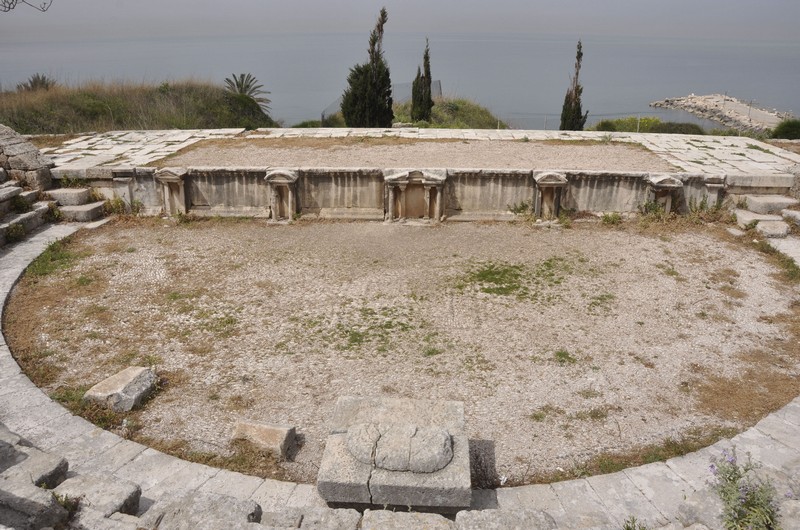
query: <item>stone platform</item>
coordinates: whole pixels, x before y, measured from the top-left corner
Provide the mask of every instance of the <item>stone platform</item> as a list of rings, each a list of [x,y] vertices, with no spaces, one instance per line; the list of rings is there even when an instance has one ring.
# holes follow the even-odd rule
[[[471,502],[470,461],[468,440],[465,432],[463,403],[458,402],[417,400],[398,398],[364,398],[345,396],[337,401],[318,477],[317,488],[321,496],[330,503],[413,507],[439,511],[455,511],[469,507]]]

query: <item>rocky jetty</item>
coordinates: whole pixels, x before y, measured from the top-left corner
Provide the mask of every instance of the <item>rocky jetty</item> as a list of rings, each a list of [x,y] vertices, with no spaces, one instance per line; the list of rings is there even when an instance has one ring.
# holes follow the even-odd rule
[[[742,101],[730,96],[721,94],[701,95],[692,94],[684,97],[669,98],[651,103],[651,107],[675,109],[687,111],[698,117],[718,122],[724,126],[743,131],[766,132],[772,129],[783,120],[792,117],[791,113],[780,112],[775,109],[765,109],[753,105],[753,101]]]

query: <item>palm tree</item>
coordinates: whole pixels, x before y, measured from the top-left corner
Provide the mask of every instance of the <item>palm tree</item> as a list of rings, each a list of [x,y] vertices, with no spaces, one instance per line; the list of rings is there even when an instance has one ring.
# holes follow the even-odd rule
[[[266,114],[269,110],[269,106],[271,100],[261,95],[265,94],[269,94],[270,92],[262,90],[263,85],[259,84],[257,79],[250,73],[245,74],[243,73],[238,75],[232,73],[232,78],[225,78],[225,90],[232,93],[244,95],[250,98],[258,104]]]
[[[47,11],[52,3],[52,0],[47,0],[42,2],[38,4],[32,4],[25,0],[0,0],[0,12],[7,12],[14,9],[20,3],[25,4],[34,8],[42,12]]]

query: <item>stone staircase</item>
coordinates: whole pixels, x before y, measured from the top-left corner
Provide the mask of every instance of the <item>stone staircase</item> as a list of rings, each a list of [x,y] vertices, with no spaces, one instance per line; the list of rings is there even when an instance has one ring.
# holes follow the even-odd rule
[[[800,203],[797,199],[780,195],[745,195],[746,207],[736,208],[734,212],[739,227],[743,229],[755,228],[756,232],[763,236],[772,247],[794,259],[796,263],[800,263],[800,236],[792,234],[792,226],[800,226],[800,210],[792,209],[797,207]]]
[[[6,173],[0,168],[0,246],[20,240],[27,234],[36,229],[44,223],[54,219],[53,210],[54,206],[52,202],[39,200],[40,193],[36,190],[25,191],[17,181],[4,179]]]
[[[92,195],[90,188],[55,188],[50,189],[46,192],[57,204],[63,219],[67,221],[89,222],[104,216],[104,200],[96,201]]]

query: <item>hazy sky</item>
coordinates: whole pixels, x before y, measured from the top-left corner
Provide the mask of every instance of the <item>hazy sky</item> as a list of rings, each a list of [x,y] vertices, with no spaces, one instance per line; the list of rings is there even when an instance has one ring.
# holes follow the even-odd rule
[[[388,31],[399,32],[448,33],[484,31],[571,35],[577,36],[619,34],[633,36],[735,38],[745,41],[780,40],[798,41],[797,23],[800,18],[800,0],[496,0],[378,0],[226,0],[54,0],[49,12],[41,13],[22,4],[10,13],[0,13],[0,42],[60,39],[66,38],[80,40],[84,35],[116,37],[168,34],[179,35],[228,35],[237,33],[369,32],[381,6],[385,5],[389,13]]]

